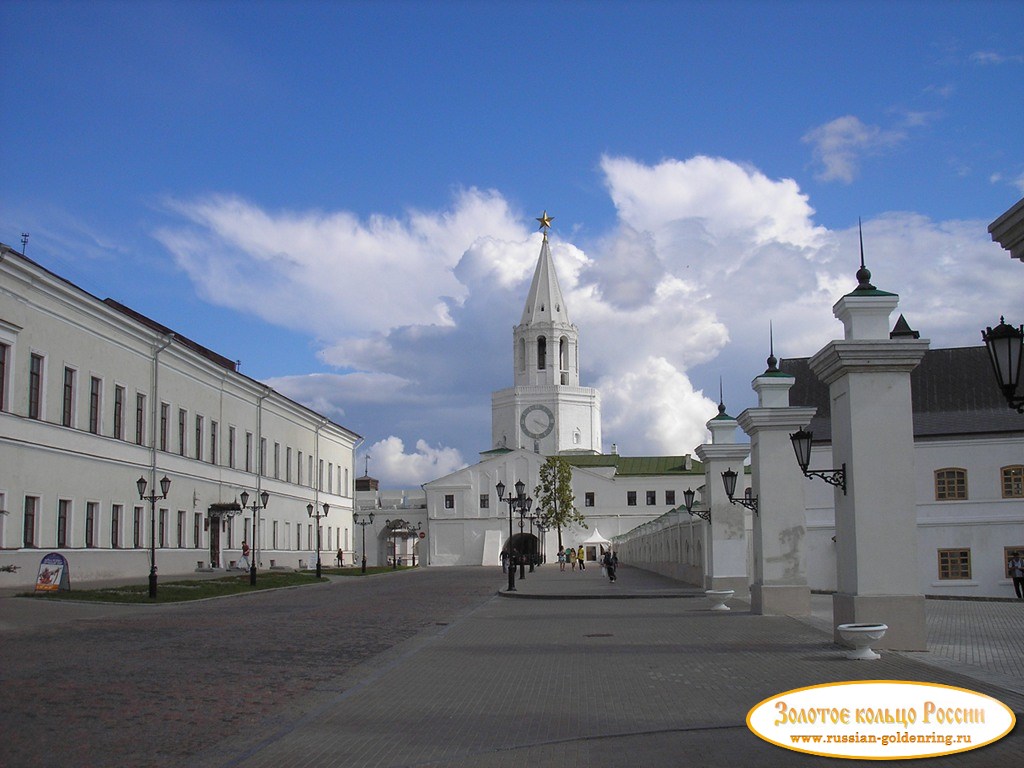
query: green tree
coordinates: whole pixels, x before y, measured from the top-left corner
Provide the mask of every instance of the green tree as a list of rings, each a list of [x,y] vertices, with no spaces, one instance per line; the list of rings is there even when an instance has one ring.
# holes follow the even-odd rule
[[[575,507],[572,486],[572,467],[564,458],[550,455],[540,469],[540,484],[533,490],[537,511],[547,519],[549,525],[555,526],[558,531],[558,546],[562,547],[562,528],[572,524],[578,524],[587,529],[584,515]]]

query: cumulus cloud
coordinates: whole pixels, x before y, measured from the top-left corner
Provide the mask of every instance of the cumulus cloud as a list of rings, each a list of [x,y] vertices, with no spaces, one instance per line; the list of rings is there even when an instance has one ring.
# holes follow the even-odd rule
[[[874,154],[898,144],[905,139],[905,134],[897,130],[885,130],[877,126],[866,125],[855,116],[847,115],[812,129],[801,138],[803,142],[812,145],[813,156],[821,168],[817,175],[820,180],[827,181],[837,180],[848,184],[852,183],[858,172],[861,159],[866,155]]]
[[[300,327],[317,339],[326,374],[298,372],[267,383],[365,436],[376,475],[386,487],[415,486],[457,469],[490,446],[490,393],[512,384],[512,327],[518,323],[541,243],[531,215],[517,214],[499,192],[459,191],[446,210],[360,220],[352,213],[277,213],[228,197],[174,203],[182,223],[159,234],[199,289],[215,301],[232,294],[261,295],[259,306],[241,306],[283,326]],[[646,164],[631,158],[605,156],[599,166],[618,217],[590,242],[568,242],[552,230],[551,249],[571,320],[580,328],[581,383],[601,389],[604,439],[632,455],[690,452],[706,438],[704,423],[714,415],[721,375],[730,414],[754,404],[749,382],[764,369],[772,322],[777,357],[809,356],[843,331],[831,313],[832,303],[854,287],[860,249],[856,224],[834,231],[816,224],[808,198],[793,179],[772,179],[749,165],[703,156]],[[1019,272],[988,238],[986,221],[934,221],[913,212],[892,212],[864,222],[866,258],[878,287],[901,294],[899,311],[936,346],[978,344],[977,330],[996,321],[993,307],[1019,304]],[[383,278],[365,268],[368,257],[384,254],[396,272]]]
[[[417,440],[414,453],[407,453],[402,439],[394,435],[370,445],[366,452],[370,456],[374,477],[387,478],[391,487],[413,487],[429,480],[441,477],[466,466],[460,452],[453,448],[429,446],[425,440]]]

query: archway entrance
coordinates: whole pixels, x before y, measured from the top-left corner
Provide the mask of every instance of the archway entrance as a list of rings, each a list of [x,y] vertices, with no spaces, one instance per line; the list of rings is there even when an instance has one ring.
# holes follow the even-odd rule
[[[535,559],[539,553],[539,538],[535,535],[524,533],[520,533],[512,536],[512,538],[506,542],[503,548],[503,552],[510,552],[514,550],[520,555],[524,554]]]

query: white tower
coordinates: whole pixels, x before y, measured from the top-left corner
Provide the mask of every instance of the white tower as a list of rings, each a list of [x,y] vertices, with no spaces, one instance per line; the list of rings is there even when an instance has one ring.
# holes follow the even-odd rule
[[[601,453],[600,401],[597,389],[579,386],[578,328],[570,322],[551,256],[547,235],[552,219],[545,212],[539,219],[543,233],[541,250],[520,323],[513,329],[513,359],[514,387],[492,393],[492,448],[523,448],[547,455],[563,452]]]

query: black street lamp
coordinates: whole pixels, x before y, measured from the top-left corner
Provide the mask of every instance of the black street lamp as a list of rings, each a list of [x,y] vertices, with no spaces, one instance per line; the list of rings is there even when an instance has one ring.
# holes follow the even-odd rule
[[[551,530],[550,518],[546,515],[542,515],[538,517],[536,526],[540,535],[541,547],[540,560],[541,564],[546,563],[546,533]]]
[[[374,514],[372,511],[368,515],[368,519],[360,519],[359,514],[353,511],[353,520],[355,524],[362,527],[362,550],[361,571],[364,575],[366,573],[367,561],[365,543],[365,526],[373,524]]]
[[[754,514],[758,514],[758,498],[750,495],[750,489],[747,490],[744,498],[734,499],[734,495],[737,479],[737,473],[730,468],[722,474],[723,482],[728,499],[733,504],[739,504],[751,510]]]
[[[839,469],[819,470],[807,470],[810,461],[813,433],[807,430],[801,429],[789,435],[791,440],[797,460],[803,474],[808,478],[815,476],[819,477],[834,486],[841,488],[845,496],[847,492],[846,483],[846,466],[845,461]]]
[[[1015,409],[1020,413],[1024,413],[1024,395],[1016,395],[1021,379],[1021,375],[1024,368],[1024,325],[1015,328],[1005,323],[1005,319],[1001,316],[1000,323],[995,328],[989,327],[981,334],[986,345],[997,382],[1010,408]]]
[[[264,489],[259,495],[259,503],[254,499],[252,505],[247,505],[249,494],[244,489],[240,496],[240,505],[242,509],[250,509],[253,513],[252,543],[251,552],[252,557],[250,565],[250,586],[256,586],[257,562],[258,522],[259,511],[266,508],[269,500],[269,493]]]
[[[151,503],[151,544],[150,548],[151,564],[149,579],[149,597],[154,600],[157,596],[157,569],[155,560],[156,542],[156,525],[155,502],[167,498],[171,480],[165,475],[159,482],[161,494],[146,495],[147,481],[143,475],[136,481],[140,499]]]
[[[329,510],[329,504],[325,502],[323,505],[323,514],[311,503],[307,505],[307,513],[310,518],[316,518],[316,543],[317,547],[316,578],[319,580],[322,576],[321,553],[321,528],[320,521],[322,517],[327,517]]]
[[[515,495],[505,496],[506,486],[499,481],[496,485],[499,501],[507,501],[509,508],[509,547],[508,570],[509,578],[507,591],[516,591],[515,584],[515,563],[512,558],[511,542],[513,537],[513,513],[517,512],[522,516],[529,512],[533,502],[533,498],[525,496],[525,485],[521,479],[515,483]],[[520,555],[520,579],[525,578],[524,563]],[[520,526],[522,529],[523,523],[521,518]]]
[[[711,522],[711,517],[710,510],[694,510],[695,491],[689,488],[683,493],[684,499],[684,507],[690,515],[699,517],[709,523]],[[733,484],[733,491],[735,486]]]

